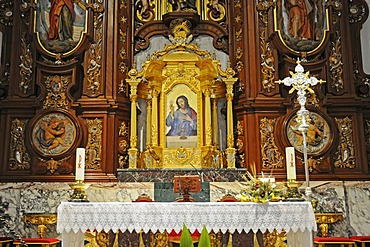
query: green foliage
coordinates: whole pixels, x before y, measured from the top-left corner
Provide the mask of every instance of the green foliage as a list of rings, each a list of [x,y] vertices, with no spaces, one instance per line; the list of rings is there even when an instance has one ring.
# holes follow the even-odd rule
[[[183,226],[182,233],[180,239],[180,247],[194,247],[192,240],[192,238],[190,233],[185,224]]]
[[[204,226],[201,233],[198,245],[198,247],[211,247],[210,240],[210,238],[208,232],[206,228],[206,226]]]

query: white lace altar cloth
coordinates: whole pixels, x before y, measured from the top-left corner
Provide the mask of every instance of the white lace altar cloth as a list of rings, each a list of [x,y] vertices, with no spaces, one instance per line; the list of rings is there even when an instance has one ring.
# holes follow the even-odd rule
[[[121,203],[117,202],[93,203],[82,203],[62,202],[58,208],[57,231],[62,234],[63,247],[83,246],[83,233],[88,229],[94,229],[107,232],[111,230],[115,232],[134,231],[139,232],[142,228],[143,232],[154,231],[169,231],[173,229],[178,233],[183,227],[184,223],[191,232],[197,229],[200,233],[204,225],[210,231],[216,231],[220,230],[224,233],[229,230],[232,232],[244,230],[248,232],[253,229],[253,232],[261,231],[286,230],[288,237],[288,245],[290,240],[295,242],[293,247],[306,246],[313,246],[308,242],[312,242],[312,232],[317,230],[313,208],[309,202],[278,202],[262,204],[258,203],[228,202],[193,202],[189,203],[179,202],[135,202]],[[70,241],[67,246],[65,241]]]

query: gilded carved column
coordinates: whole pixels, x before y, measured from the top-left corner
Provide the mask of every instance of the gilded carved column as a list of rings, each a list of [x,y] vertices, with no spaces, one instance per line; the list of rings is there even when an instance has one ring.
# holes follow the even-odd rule
[[[233,124],[233,109],[232,105],[233,95],[233,85],[237,79],[236,78],[228,77],[227,79],[223,79],[226,85],[226,89],[227,109],[227,147],[225,151],[226,155],[227,167],[230,168],[235,168],[235,153],[236,151],[234,147]]]
[[[137,87],[141,80],[138,76],[138,72],[136,69],[132,69],[131,71],[130,69],[129,75],[130,79],[127,78],[126,80],[129,84],[131,88],[130,94],[131,106],[131,118],[130,139],[130,149],[128,150],[129,158],[129,168],[132,169],[136,169],[137,167],[137,157],[138,153],[137,144],[137,108],[136,110],[137,104]]]
[[[210,89],[206,89],[204,90],[205,100],[205,132],[206,130],[205,137],[206,138],[205,145],[207,146],[211,146],[212,142],[212,135],[211,116],[211,108],[210,93],[211,95]]]
[[[158,91],[154,89],[152,92],[152,126],[151,133],[152,145],[154,146],[158,146],[158,107],[158,97],[159,93]]]
[[[212,118],[213,136],[213,142],[214,146],[219,146],[218,137],[219,139],[218,133],[219,135],[218,125],[217,108],[217,99],[213,99],[212,102]]]
[[[151,137],[149,133],[151,133],[151,129],[152,123],[151,125],[152,111],[152,98],[151,94],[148,95],[147,104],[147,112],[146,121],[147,119],[146,128],[146,145],[151,144],[152,144],[152,142]],[[143,149],[146,150],[146,149],[147,148]]]

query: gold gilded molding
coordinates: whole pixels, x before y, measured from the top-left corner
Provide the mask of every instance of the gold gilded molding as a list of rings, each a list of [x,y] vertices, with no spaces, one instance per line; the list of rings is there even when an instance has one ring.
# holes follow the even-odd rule
[[[272,119],[269,119],[265,117],[264,118],[260,120],[261,147],[261,151],[262,157],[263,168],[272,169],[278,168],[282,168],[284,167],[283,158],[277,147],[275,143],[274,134],[274,127],[276,122],[276,118]]]
[[[28,93],[31,88],[32,76],[33,70],[32,72],[33,64],[33,60],[31,51],[30,47],[30,43],[27,43],[26,38],[26,33],[23,33],[23,37],[21,39],[21,49],[22,53],[20,57],[21,64],[19,65],[20,71],[19,70],[20,76],[20,81],[18,86],[20,91],[24,94]]]
[[[353,137],[352,120],[348,117],[344,117],[346,118],[335,118],[339,131],[339,139],[340,141],[334,156],[333,158],[334,162],[334,167],[337,168],[351,168],[351,169],[356,167],[356,161],[353,142]]]
[[[330,56],[328,60],[329,60],[330,76],[331,77],[330,86],[331,87],[335,89],[337,93],[343,90],[344,86],[343,73],[343,66],[341,48],[341,38],[338,31],[336,31],[335,34],[336,38],[334,38],[335,41],[331,43],[330,48],[331,46]]]
[[[122,122],[120,126],[119,127],[119,136],[122,137],[128,137],[129,132],[128,128],[128,124],[126,122]]]
[[[135,4],[134,9],[136,17],[139,22],[144,23],[154,20],[155,15],[154,8],[155,10],[155,5],[153,4],[153,0],[139,0],[141,1],[136,1]]]
[[[101,159],[102,145],[102,131],[103,127],[102,120],[95,118],[97,119],[91,120],[86,119],[86,123],[88,128],[88,140],[86,148],[86,169],[90,169],[95,170],[101,169],[101,165],[102,161]]]
[[[207,17],[208,15],[209,19],[218,23],[222,22],[221,21],[225,20],[226,16],[226,8],[223,3],[222,3],[217,0],[208,0],[207,6],[208,8]]]
[[[240,136],[244,136],[243,123],[243,121],[239,121],[238,119],[237,124],[237,135]]]
[[[21,120],[17,118],[12,121],[11,130],[10,150],[9,155],[10,155],[9,160],[9,169],[12,170],[26,170],[30,168],[30,163],[29,163],[31,159],[30,156],[27,151],[25,144],[25,136],[24,138],[25,131],[25,127],[27,124],[28,120]]]
[[[285,231],[283,229],[280,233],[275,230],[272,232],[267,232],[263,234],[263,238],[264,244],[265,247],[273,247],[277,246],[282,247],[288,247],[287,242],[286,244],[287,238],[287,236]]]
[[[151,243],[150,246],[153,247],[167,247],[168,245],[168,234],[166,231],[162,233],[159,232],[153,233],[150,234],[151,239]]]
[[[90,231],[86,232],[84,236],[84,239],[87,243],[83,246],[86,247],[108,247],[109,245],[110,240],[109,233],[101,232]]]
[[[127,60],[127,53],[123,47],[121,48],[121,52],[119,52],[119,55],[121,60],[119,64],[119,70],[122,74],[124,76],[127,70],[127,65],[125,61],[126,58]],[[127,32],[125,32],[121,29],[119,30],[120,38],[120,42],[123,46],[126,42],[127,38]],[[119,93],[126,93],[127,87],[126,89],[126,84],[124,80],[125,79],[121,79],[119,87]]]
[[[63,76],[55,75],[53,76],[47,76],[45,82],[47,93],[45,100],[43,104],[43,109],[58,108],[64,109],[68,109],[69,105],[66,94],[68,84],[72,81],[70,76]]]

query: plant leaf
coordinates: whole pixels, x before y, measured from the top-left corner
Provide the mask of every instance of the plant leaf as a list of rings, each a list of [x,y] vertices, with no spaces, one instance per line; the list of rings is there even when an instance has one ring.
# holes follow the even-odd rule
[[[204,226],[201,233],[199,240],[198,246],[201,247],[211,247],[210,240],[210,238],[208,232],[206,228],[206,226]]]
[[[183,224],[182,235],[181,233],[180,242],[180,247],[194,247],[190,233],[185,224]]]

